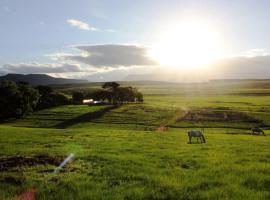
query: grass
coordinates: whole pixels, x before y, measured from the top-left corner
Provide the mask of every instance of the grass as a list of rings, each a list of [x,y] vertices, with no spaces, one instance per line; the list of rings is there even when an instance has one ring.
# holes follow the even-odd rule
[[[81,122],[88,119],[83,118],[83,119],[78,117],[82,117],[87,114],[94,113],[97,111],[105,109],[105,110],[110,106],[98,106],[76,105],[69,105],[67,106],[61,106],[48,109],[39,111],[27,116],[24,118],[16,121],[16,123],[12,123],[9,125],[14,126],[28,127],[37,128],[47,128],[60,126],[64,123],[75,123],[76,121]],[[91,115],[87,117],[91,118]]]
[[[245,96],[238,94],[231,95],[225,94],[195,96],[191,94],[187,95],[177,94],[148,94],[145,98],[145,104],[129,104],[117,108],[105,106],[88,107],[83,105],[58,107],[41,111],[14,122],[0,125],[0,199],[12,199],[17,195],[31,188],[37,188],[37,199],[186,199],[270,199],[270,155],[269,148],[270,144],[268,127],[270,120],[268,109],[269,96]],[[195,139],[193,144],[188,144],[186,132],[190,129],[199,129],[205,125],[206,144],[197,144]],[[75,159],[64,167],[59,174],[53,174],[54,168],[70,153],[75,153]],[[262,124],[262,122],[267,136],[250,135],[249,127]],[[198,118],[193,120],[184,116],[189,112],[199,112]],[[222,118],[219,113],[225,110],[231,116],[230,120]],[[169,126],[169,130],[162,132],[156,131],[159,126]],[[215,115],[203,112],[210,109]],[[258,119],[251,125],[250,119]],[[238,115],[234,113],[245,113]]]

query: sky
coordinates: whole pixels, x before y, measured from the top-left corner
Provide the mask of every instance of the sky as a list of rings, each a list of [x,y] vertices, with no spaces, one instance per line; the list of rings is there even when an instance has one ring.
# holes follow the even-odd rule
[[[216,78],[270,78],[270,28],[269,24],[270,14],[270,0],[264,0],[168,0],[70,0],[0,0],[0,74],[15,73],[45,73],[57,77],[80,78],[96,81],[146,79],[168,80],[181,82],[185,81],[204,80]]]

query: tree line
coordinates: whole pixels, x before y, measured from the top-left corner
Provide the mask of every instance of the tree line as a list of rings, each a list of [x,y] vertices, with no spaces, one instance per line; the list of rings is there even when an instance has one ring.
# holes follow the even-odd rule
[[[74,92],[72,96],[74,103],[81,104],[84,98],[85,99],[92,99],[98,101],[106,102],[107,103],[116,105],[117,104],[122,104],[128,102],[143,102],[143,94],[139,92],[136,88],[132,87],[121,87],[119,83],[113,82],[107,82],[102,85],[102,88],[94,92],[88,93],[78,92]]]
[[[71,99],[64,94],[60,92],[55,91],[50,87],[41,85],[34,87],[25,82],[2,81],[0,84],[0,121],[11,119],[16,119],[24,116],[31,112],[48,108],[62,105],[73,104],[82,104],[84,99],[90,98],[96,101],[102,101],[108,104],[121,104],[127,102],[143,102],[143,94],[137,91],[137,89],[132,87],[120,87],[119,83],[113,82],[109,82],[103,84],[101,89],[90,93],[74,92]]]
[[[69,103],[69,99],[64,94],[57,92],[53,91],[49,86],[43,86],[31,87],[28,83],[24,82],[18,82],[16,83],[12,81],[2,81],[0,84],[0,119],[1,121],[13,118],[17,119],[18,118],[22,117],[31,112],[55,106],[64,105]]]

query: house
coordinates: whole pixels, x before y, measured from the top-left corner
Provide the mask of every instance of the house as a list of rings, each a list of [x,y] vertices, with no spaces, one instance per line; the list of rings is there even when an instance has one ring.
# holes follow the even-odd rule
[[[83,102],[83,104],[91,104],[95,101],[92,99],[84,99]]]

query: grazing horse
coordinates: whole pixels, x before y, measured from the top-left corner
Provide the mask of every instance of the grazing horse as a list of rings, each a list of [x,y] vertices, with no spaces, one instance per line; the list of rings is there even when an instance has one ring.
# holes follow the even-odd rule
[[[258,134],[263,133],[261,134],[265,136],[265,134],[263,130],[260,128],[256,127],[251,129],[251,134]]]
[[[205,138],[203,134],[203,130],[199,131],[188,131],[189,143],[191,143],[192,137],[196,137],[197,139],[197,143],[198,141],[198,137],[200,139],[201,143],[205,143],[206,142]]]

